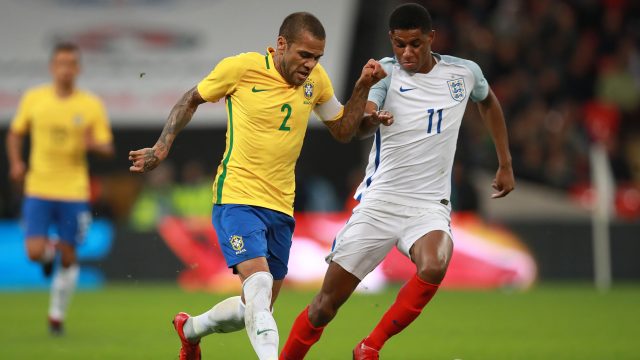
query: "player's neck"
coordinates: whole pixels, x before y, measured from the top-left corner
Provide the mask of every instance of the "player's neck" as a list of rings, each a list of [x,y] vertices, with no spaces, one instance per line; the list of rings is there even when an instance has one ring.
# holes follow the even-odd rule
[[[56,83],[54,84],[54,88],[56,95],[60,98],[66,98],[72,95],[75,89],[75,87],[73,83],[69,84],[60,83]]]
[[[277,51],[273,53],[272,57],[274,66],[277,71],[281,76],[284,79],[286,79],[283,72],[281,61],[281,56]]]
[[[437,62],[434,55],[430,53],[428,58],[423,67],[417,72],[425,74],[430,72],[436,64]]]

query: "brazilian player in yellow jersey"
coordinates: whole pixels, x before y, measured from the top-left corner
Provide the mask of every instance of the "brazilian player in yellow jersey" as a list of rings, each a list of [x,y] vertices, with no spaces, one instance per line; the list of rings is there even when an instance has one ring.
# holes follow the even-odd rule
[[[75,287],[79,271],[75,249],[82,240],[91,218],[88,202],[89,198],[89,184],[87,152],[92,152],[105,157],[113,156],[112,135],[105,110],[100,100],[91,93],[76,89],[75,81],[80,69],[78,48],[74,44],[64,43],[54,47],[50,62],[50,72],[53,80],[51,84],[38,86],[29,90],[24,94],[10,128],[7,138],[7,150],[10,166],[10,178],[20,186],[24,179],[24,199],[22,212],[26,235],[26,248],[30,259],[42,263],[45,275],[51,275],[56,249],[61,253],[61,267],[56,272],[52,282],[49,315],[50,331],[55,335],[62,335],[62,324],[71,295]],[[30,135],[31,146],[28,170],[22,158],[23,139]],[[48,237],[52,225],[57,233],[58,241],[52,243]]]
[[[364,116],[365,105],[370,87],[386,76],[379,63],[372,59],[365,65],[346,106],[342,106],[335,96],[330,80],[318,61],[325,51],[325,31],[319,20],[311,14],[302,12],[288,15],[281,24],[276,49],[269,48],[265,53],[246,53],[222,59],[206,78],[185,94],[172,110],[163,131],[154,147],[130,152],[131,172],[151,171],[166,157],[177,134],[189,121],[199,104],[225,99],[228,119],[225,151],[213,185],[213,208],[212,221],[228,266],[238,273],[242,282],[242,295],[226,299],[201,315],[192,317],[182,312],[174,317],[174,326],[182,342],[180,359],[200,359],[199,341],[207,334],[237,331],[245,328],[258,359],[277,359],[279,335],[271,310],[286,274],[294,223],[292,207],[295,189],[294,167],[300,153],[310,114],[313,110],[323,121],[334,138],[345,143],[353,138],[362,121],[389,123],[393,119],[385,111]]]

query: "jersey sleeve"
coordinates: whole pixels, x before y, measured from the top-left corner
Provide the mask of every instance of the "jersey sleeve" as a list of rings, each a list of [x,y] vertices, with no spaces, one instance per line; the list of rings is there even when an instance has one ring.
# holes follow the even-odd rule
[[[384,105],[387,91],[390,86],[393,67],[395,63],[395,59],[388,57],[382,59],[379,61],[382,67],[387,74],[385,78],[381,80],[372,87],[369,92],[368,101],[374,102],[380,110]]]
[[[325,70],[319,65],[318,65],[320,72],[320,92],[313,110],[319,118],[324,121],[333,121],[342,117],[344,109],[344,106],[339,102],[335,96],[334,90],[330,79]]]
[[[233,92],[239,79],[242,77],[246,68],[243,64],[244,63],[242,54],[236,56],[228,57],[220,61],[212,71],[197,85],[197,89],[201,97],[208,102],[216,102],[223,97]]]
[[[465,65],[471,72],[474,78],[474,86],[470,94],[470,99],[475,102],[483,101],[488,96],[489,90],[489,85],[482,72],[479,66],[474,62],[469,60],[465,60]]]
[[[106,110],[103,104],[100,100],[96,99],[96,103],[94,107],[94,111],[91,131],[93,139],[97,144],[107,144],[112,142],[113,137]]]
[[[31,92],[26,92],[23,96],[19,104],[15,115],[12,121],[10,128],[12,132],[23,135],[27,133],[29,129],[30,125],[31,118],[32,96]]]

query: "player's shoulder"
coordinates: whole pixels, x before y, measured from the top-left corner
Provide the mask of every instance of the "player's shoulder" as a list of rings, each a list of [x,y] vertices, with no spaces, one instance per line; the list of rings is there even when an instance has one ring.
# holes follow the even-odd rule
[[[87,104],[102,106],[102,101],[100,97],[96,94],[89,90],[85,89],[76,89],[76,94],[80,100]]]
[[[385,57],[378,60],[378,61],[383,68],[387,74],[390,74],[393,67],[397,65],[397,61],[395,57]]]
[[[53,86],[50,84],[41,84],[29,88],[24,91],[23,96],[25,98],[34,98],[46,96],[49,96],[53,94]]]
[[[328,77],[327,71],[326,70],[321,63],[317,63],[315,67],[313,69],[310,75],[320,76],[324,77]]]
[[[329,76],[325,68],[319,63],[316,64],[308,78],[308,79],[314,83],[319,84],[322,86],[327,86],[331,85],[331,81]]]
[[[479,65],[475,62],[471,60],[449,55],[442,55],[435,53],[433,53],[442,63],[451,66],[464,68],[471,72],[474,76],[481,72]]]
[[[230,65],[241,67],[252,67],[258,65],[265,66],[265,58],[268,55],[255,52],[245,52],[223,58],[220,62],[224,62]]]

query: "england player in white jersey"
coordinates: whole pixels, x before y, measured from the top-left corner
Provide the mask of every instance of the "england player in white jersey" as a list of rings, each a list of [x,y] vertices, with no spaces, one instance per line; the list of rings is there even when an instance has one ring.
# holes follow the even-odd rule
[[[475,102],[492,136],[500,165],[493,183],[496,198],[505,196],[515,187],[506,128],[501,108],[477,64],[471,61],[430,52],[435,36],[428,11],[418,4],[406,4],[395,9],[389,20],[391,42],[395,57],[380,60],[388,76],[370,90],[367,112],[387,111],[393,114],[393,125],[380,127],[374,116],[360,126],[360,136],[375,135],[365,178],[355,193],[359,203],[348,222],[338,234],[331,253],[327,258],[330,262],[321,291],[297,318],[280,359],[300,359],[319,338],[324,328],[363,278],[377,266],[395,245],[416,264],[416,273],[401,289],[395,302],[387,311],[376,327],[353,351],[354,359],[378,359],[380,349],[390,337],[400,332],[416,318],[436,292],[446,272],[453,248],[450,220],[451,173],[459,130],[468,100]]]

